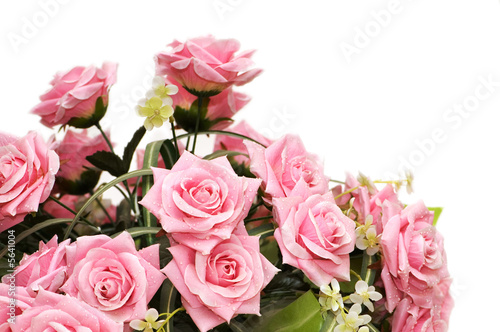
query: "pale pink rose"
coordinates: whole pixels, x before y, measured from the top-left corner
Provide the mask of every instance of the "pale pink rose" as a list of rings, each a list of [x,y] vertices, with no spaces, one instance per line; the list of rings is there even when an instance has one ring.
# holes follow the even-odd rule
[[[231,86],[215,96],[206,99],[208,106],[201,106],[206,108],[206,113],[202,112],[199,124],[199,130],[221,130],[227,127],[232,123],[231,118],[241,109],[250,102],[250,97],[246,94],[234,91]],[[173,84],[177,86],[180,91],[176,94],[171,96],[173,101],[173,106],[175,110],[174,115],[177,124],[189,132],[195,132],[196,120],[198,115],[197,108],[197,97],[190,93],[177,82],[167,77],[166,84]]]
[[[108,103],[108,97],[110,86],[116,82],[116,71],[117,65],[113,63],[104,63],[101,69],[93,66],[85,67],[80,66],[63,73],[57,73],[51,82],[52,88],[40,97],[41,103],[36,106],[32,109],[32,113],[41,116],[41,123],[50,128],[56,125],[66,125],[73,119],[91,119],[94,115],[96,122],[105,114],[94,114],[96,110],[96,100],[101,97],[105,108]],[[77,126],[80,127],[90,127],[94,123],[90,123],[86,126]]]
[[[402,205],[399,201],[396,193],[392,185],[388,184],[380,191],[375,187],[371,193],[366,186],[362,186],[354,176],[348,173],[346,179],[344,189],[340,185],[331,190],[336,198],[338,196],[342,193],[352,190],[350,193],[342,195],[335,200],[340,207],[346,204],[354,197],[353,208],[358,213],[349,217],[356,218],[357,221],[363,224],[367,216],[370,215],[374,218],[372,224],[377,227],[377,232],[381,233],[381,227],[379,220],[381,219],[382,205],[386,200],[394,203],[402,207]]]
[[[208,254],[215,245],[230,237],[234,229],[247,215],[260,184],[260,180],[237,176],[226,158],[218,158],[211,160],[203,160],[186,151],[182,155],[171,170],[153,168],[154,184],[140,203],[158,218],[163,228],[171,240]]]
[[[316,155],[307,152],[300,138],[295,135],[288,134],[271,144],[269,147],[265,148],[251,141],[244,141],[250,157],[250,169],[252,173],[263,180],[263,188],[266,194],[264,198],[268,204],[274,198],[296,196],[295,190],[301,191],[303,187],[307,187],[311,194],[325,194],[328,190],[328,179],[323,173],[323,167]]]
[[[411,297],[406,297],[400,301],[394,312],[392,320],[392,331],[397,332],[444,332],[448,331],[448,323],[451,310],[453,306],[453,300],[449,294],[449,290],[451,279],[445,279],[436,287],[432,297],[432,307],[428,308],[419,307],[412,302]]]
[[[119,323],[114,321],[98,310],[75,298],[59,294],[49,292],[41,289],[34,301],[33,306],[23,311],[21,315],[17,316],[14,324],[8,324],[12,332],[62,331],[101,332],[123,331],[123,323]]]
[[[175,245],[169,248],[173,256],[173,260],[162,270],[182,296],[182,303],[187,312],[201,331],[204,332],[224,322],[228,322],[235,316],[239,314],[259,314],[260,308],[260,293],[278,271],[259,251],[259,237],[248,236],[244,229],[239,230],[228,239],[215,246],[210,254],[204,255],[200,252],[182,245]]]
[[[350,262],[349,253],[353,251],[356,239],[354,221],[345,216],[335,202],[333,195],[329,192],[323,195],[299,196],[272,199],[274,220],[279,225],[274,234],[283,256],[283,263],[288,264],[301,269],[310,280],[318,286],[329,284],[333,278],[340,280],[350,280]]]
[[[80,237],[72,245],[67,247],[68,279],[61,289],[69,295],[78,299],[103,312],[116,321],[122,322],[143,318],[148,308],[147,305],[166,277],[159,270],[159,245],[153,245],[137,251],[132,237],[126,231],[113,239],[105,235],[87,236]]]
[[[191,93],[195,95],[212,96],[217,94],[232,85],[242,85],[248,83],[261,73],[262,69],[249,69],[253,66],[253,62],[250,58],[255,51],[245,51],[236,56],[235,53],[239,50],[240,46],[239,41],[232,39],[216,39],[212,36],[189,39],[184,44],[176,40],[169,45],[172,49],[167,52],[162,52],[156,55],[156,72],[160,75],[166,75],[178,82]]]
[[[243,143],[245,141],[239,138],[226,135],[216,135],[214,146],[214,151],[220,150],[224,150],[235,151],[247,154],[247,150]],[[248,123],[244,121],[240,121],[239,123],[225,130],[235,133],[243,135],[253,139],[267,147],[273,143],[274,141],[262,135],[252,128]],[[241,164],[249,165],[250,161],[248,157],[242,155],[238,155],[233,157],[235,161]]]
[[[67,192],[71,194],[78,195],[87,193],[95,187],[99,179],[100,172],[85,158],[99,151],[111,151],[102,135],[97,135],[93,137],[89,137],[86,130],[79,132],[68,130],[61,142],[57,143],[55,150],[61,161],[60,169],[56,176],[56,185],[58,191]]]
[[[1,232],[21,222],[27,214],[38,210],[38,205],[49,197],[55,181],[55,175],[59,168],[59,159],[56,153],[48,146],[40,135],[35,132],[31,132],[19,139],[5,134],[0,133],[0,232]]]
[[[66,256],[65,258],[66,246],[70,243],[69,239],[58,244],[56,235],[46,244],[40,241],[39,246],[39,250],[30,255],[25,254],[12,274],[15,278],[17,286],[25,287],[30,296],[35,297],[39,289],[42,288],[48,291],[58,293],[60,288],[67,278]],[[2,283],[9,283],[8,275],[2,278]]]
[[[11,331],[9,324],[9,318],[14,322],[16,318],[33,305],[34,300],[28,293],[24,287],[17,286],[13,286],[16,282],[15,277],[9,274],[3,277],[6,283],[0,283],[0,332],[4,332]]]
[[[406,293],[417,306],[427,308],[432,306],[431,298],[437,284],[449,275],[447,268],[446,256],[443,244],[443,238],[432,224],[434,213],[426,208],[422,201],[408,206],[403,210],[392,202],[386,201],[383,206],[383,229],[381,239],[381,244],[383,256],[383,267],[381,275],[387,295],[387,309],[391,313]]]

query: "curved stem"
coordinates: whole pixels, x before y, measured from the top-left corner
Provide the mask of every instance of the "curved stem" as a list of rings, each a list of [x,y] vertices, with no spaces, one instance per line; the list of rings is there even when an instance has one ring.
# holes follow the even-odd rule
[[[174,119],[173,116],[171,116],[169,122],[170,120],[172,135],[173,135],[174,145],[177,152],[177,154],[176,158],[179,158],[180,154],[180,152],[176,135],[174,123]]]

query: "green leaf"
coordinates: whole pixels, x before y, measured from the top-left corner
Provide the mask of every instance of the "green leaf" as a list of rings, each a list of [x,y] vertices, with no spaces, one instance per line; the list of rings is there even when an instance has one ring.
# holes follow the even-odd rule
[[[126,230],[125,231],[127,232],[134,238],[144,235],[149,234],[156,234],[162,229],[159,227],[134,227]],[[111,238],[114,238],[123,232],[119,232],[112,235],[111,234]]]
[[[160,148],[160,153],[165,164],[166,169],[171,169],[178,159],[178,152],[171,140],[164,140]]]
[[[120,176],[124,174],[129,170],[125,167],[124,163],[120,157],[113,153],[108,151],[98,151],[92,155],[85,158],[90,162],[90,163],[102,170],[107,171],[112,175],[116,177]]]
[[[224,150],[218,150],[206,156],[202,159],[209,160],[211,160],[216,158],[224,156],[231,157],[242,155],[248,157],[248,155],[241,152],[236,151]]]
[[[160,313],[171,313],[176,310],[175,305],[176,301],[177,291],[173,285],[170,280],[166,279],[163,283],[161,290],[160,305],[159,310],[160,308]],[[168,323],[164,326],[165,332],[173,332],[174,330],[173,323],[173,319],[170,319]]]
[[[273,224],[269,223],[259,226],[254,228],[248,231],[248,234],[252,236],[259,236],[263,238],[268,236],[273,235],[273,234],[275,230]]]
[[[64,240],[68,238],[73,228],[87,208],[87,207],[91,205],[93,201],[99,198],[104,192],[113,187],[119,183],[135,177],[151,175],[153,171],[149,170],[136,170],[138,171],[133,171],[120,176],[106,184],[102,186],[90,197],[80,209],[73,219],[67,230],[63,239]]]
[[[319,331],[323,323],[323,319],[320,312],[320,306],[318,301],[312,292],[313,291],[308,291],[292,303],[268,319],[257,331],[264,332],[291,332],[295,331],[299,332],[310,331]]]
[[[15,244],[19,243],[22,240],[28,236],[46,227],[59,224],[72,222],[72,219],[63,218],[60,218],[56,219],[50,219],[43,222],[37,224],[24,231],[16,236],[15,240]],[[6,254],[8,250],[8,246],[6,246],[0,253],[0,258],[4,256]]]
[[[251,141],[260,145],[264,147],[266,147],[265,145],[261,143],[256,140],[251,138],[244,135],[239,134],[227,131],[217,130],[198,130],[198,135],[206,134],[208,135],[212,134],[229,136],[239,138],[246,140]],[[194,133],[188,133],[181,135],[177,136],[177,139],[181,139],[189,137],[194,135]]]
[[[127,145],[124,150],[123,156],[122,161],[123,159],[123,165],[127,172],[130,168],[130,165],[133,158],[134,153],[136,149],[146,132],[145,126],[141,126],[134,134],[131,140]]]
[[[326,314],[326,316],[320,332],[333,332],[336,325],[337,325],[336,318],[332,311],[329,310]]]
[[[369,268],[367,268],[371,265],[376,262],[376,257],[375,255],[371,256],[366,253],[366,251],[363,252],[363,257],[361,271],[360,275],[363,280],[370,286],[373,285],[376,273],[377,272],[373,270]]]
[[[443,208],[441,207],[428,207],[428,211],[429,210],[434,212],[434,216],[433,225],[436,226],[439,218],[443,210]]]

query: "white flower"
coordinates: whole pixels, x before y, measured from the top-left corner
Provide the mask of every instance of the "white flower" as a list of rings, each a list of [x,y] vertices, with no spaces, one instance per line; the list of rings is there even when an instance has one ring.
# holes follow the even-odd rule
[[[355,288],[356,292],[350,295],[350,299],[353,303],[358,304],[363,304],[372,312],[374,311],[374,307],[372,301],[376,301],[381,300],[382,296],[379,292],[375,291],[375,286],[369,286],[365,281],[361,280],[355,284]]]
[[[152,92],[157,96],[161,98],[170,98],[168,96],[177,94],[179,90],[177,86],[172,84],[168,85],[165,85],[165,80],[163,77],[159,76],[155,76],[153,79],[152,84],[152,88],[153,86]],[[150,92],[147,93],[149,94],[148,98],[151,98]]]
[[[139,320],[133,320],[129,323],[130,327],[136,330],[147,332],[153,332],[153,329],[158,329],[162,325],[165,320],[163,320],[157,321],[157,320],[159,316],[157,309],[151,308],[146,313],[145,317],[145,321]]]
[[[371,317],[368,315],[359,315],[361,312],[361,305],[355,303],[350,309],[348,314],[346,315],[342,313],[336,316],[336,320],[339,325],[335,326],[334,332],[356,332],[360,326],[367,324],[371,321]]]
[[[371,226],[365,231],[367,232],[363,235],[361,234],[357,237],[356,242],[356,247],[361,250],[366,250],[366,253],[371,256],[376,254],[379,250],[379,238],[376,231],[375,226]],[[358,227],[359,228],[363,226]]]
[[[319,302],[322,307],[322,311],[325,312],[329,310],[333,312],[337,311],[340,308],[344,307],[342,296],[340,293],[340,286],[337,280],[335,278],[330,283],[331,287],[328,285],[322,285],[320,288],[320,295]]]

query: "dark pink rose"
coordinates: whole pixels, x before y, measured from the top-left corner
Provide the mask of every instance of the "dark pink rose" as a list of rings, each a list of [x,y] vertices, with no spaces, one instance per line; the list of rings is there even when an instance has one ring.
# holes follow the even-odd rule
[[[68,296],[57,294],[40,289],[39,293],[34,301],[33,306],[23,311],[21,315],[17,316],[14,324],[8,324],[13,332],[63,331],[102,332],[123,331],[123,323],[119,323],[112,320],[102,312],[75,298]]]
[[[31,132],[19,139],[5,134],[0,133],[0,232],[1,232],[21,222],[27,214],[38,210],[38,205],[47,199],[54,185],[55,179],[55,175],[59,168],[59,159],[56,153],[48,146],[40,135],[35,132]]]
[[[412,302],[411,297],[406,297],[400,301],[395,310],[392,321],[392,331],[397,332],[444,332],[448,331],[448,324],[449,318],[453,304],[453,300],[449,294],[449,290],[451,279],[444,279],[435,290],[431,296],[432,306],[428,308],[419,307]]]
[[[137,252],[133,238],[126,231],[113,239],[105,235],[87,236],[80,237],[72,245],[67,247],[68,279],[61,289],[69,295],[78,299],[103,312],[116,321],[122,322],[143,318],[148,308],[147,305],[166,277],[159,270],[159,245],[152,245]]]
[[[283,256],[283,263],[289,264],[302,270],[311,281],[318,286],[329,284],[333,278],[344,280],[350,280],[350,262],[349,253],[353,251],[356,239],[354,221],[345,216],[335,202],[333,195],[329,192],[323,195],[299,196],[272,199],[274,220],[279,224],[274,234]]]
[[[172,48],[169,52],[160,52],[156,57],[157,68],[156,70],[158,75],[166,75],[178,82],[191,93],[195,95],[214,96],[232,85],[242,85],[248,83],[261,73],[261,69],[249,69],[253,66],[253,62],[250,58],[254,51],[248,51],[235,55],[240,47],[239,42],[233,39],[225,39],[219,40],[211,36],[190,39],[183,43],[175,41],[168,45]]]
[[[443,245],[443,238],[433,225],[433,212],[428,210],[421,201],[406,207],[403,211],[397,204],[387,201],[383,205],[383,229],[381,239],[381,244],[383,256],[383,267],[381,275],[387,295],[387,308],[390,313],[406,294],[412,298],[412,302],[419,307],[428,308],[432,307],[432,295],[440,281],[449,276],[445,251]]]
[[[201,331],[204,332],[224,322],[229,322],[232,317],[239,314],[259,314],[260,308],[260,293],[278,271],[259,251],[259,238],[246,235],[244,229],[215,246],[210,254],[204,255],[200,252],[183,245],[175,245],[169,248],[173,256],[173,260],[162,270],[172,282],[182,296],[182,303],[187,312]]]
[[[208,254],[216,244],[230,237],[234,229],[247,215],[260,184],[260,180],[237,176],[226,158],[218,158],[211,160],[203,160],[186,151],[182,155],[171,170],[153,168],[154,184],[140,203],[158,218],[163,228],[174,243],[179,243]]]
[[[309,188],[311,194],[325,194],[328,190],[328,180],[323,171],[323,166],[315,155],[307,152],[301,140],[298,136],[288,134],[271,144],[269,147],[265,148],[251,141],[244,141],[250,157],[250,169],[252,173],[263,180],[263,188],[266,194],[265,199],[269,204],[272,198],[286,197],[300,195],[295,193],[294,189],[301,191],[304,186]]]
[[[48,291],[58,293],[60,288],[67,279],[66,255],[66,246],[70,243],[69,239],[58,244],[56,235],[46,244],[40,241],[39,246],[39,250],[30,255],[25,254],[19,264],[15,269],[13,275],[15,278],[17,286],[25,287],[30,296],[35,297],[38,291],[42,288]],[[2,283],[9,283],[8,275],[2,278]]]
[[[217,135],[215,140],[214,147],[214,151],[221,150],[226,150],[235,151],[247,154],[247,150],[243,142],[244,140],[239,138],[226,135]],[[240,121],[239,123],[225,130],[235,133],[243,135],[253,139],[267,147],[273,143],[272,140],[260,134],[247,123],[244,121]],[[246,156],[241,155],[233,157],[235,161],[242,164],[249,165],[250,161]]]
[[[40,97],[41,103],[33,108],[32,113],[41,116],[41,123],[50,128],[56,125],[66,125],[73,119],[89,119],[95,116],[95,120],[99,120],[105,114],[94,114],[96,111],[96,100],[101,97],[105,108],[108,103],[108,97],[110,86],[116,82],[116,69],[117,65],[112,63],[104,63],[101,69],[93,66],[85,67],[80,66],[63,73],[57,73],[51,82],[52,88]],[[81,127],[91,127],[93,123],[86,126],[78,126]]]
[[[94,188],[98,181],[100,174],[90,162],[85,158],[99,151],[111,151],[102,135],[98,135],[94,137],[89,137],[86,130],[79,132],[68,130],[65,135],[62,141],[58,143],[55,149],[61,161],[61,166],[59,171],[56,176],[57,189],[61,191],[76,195],[87,193]]]

